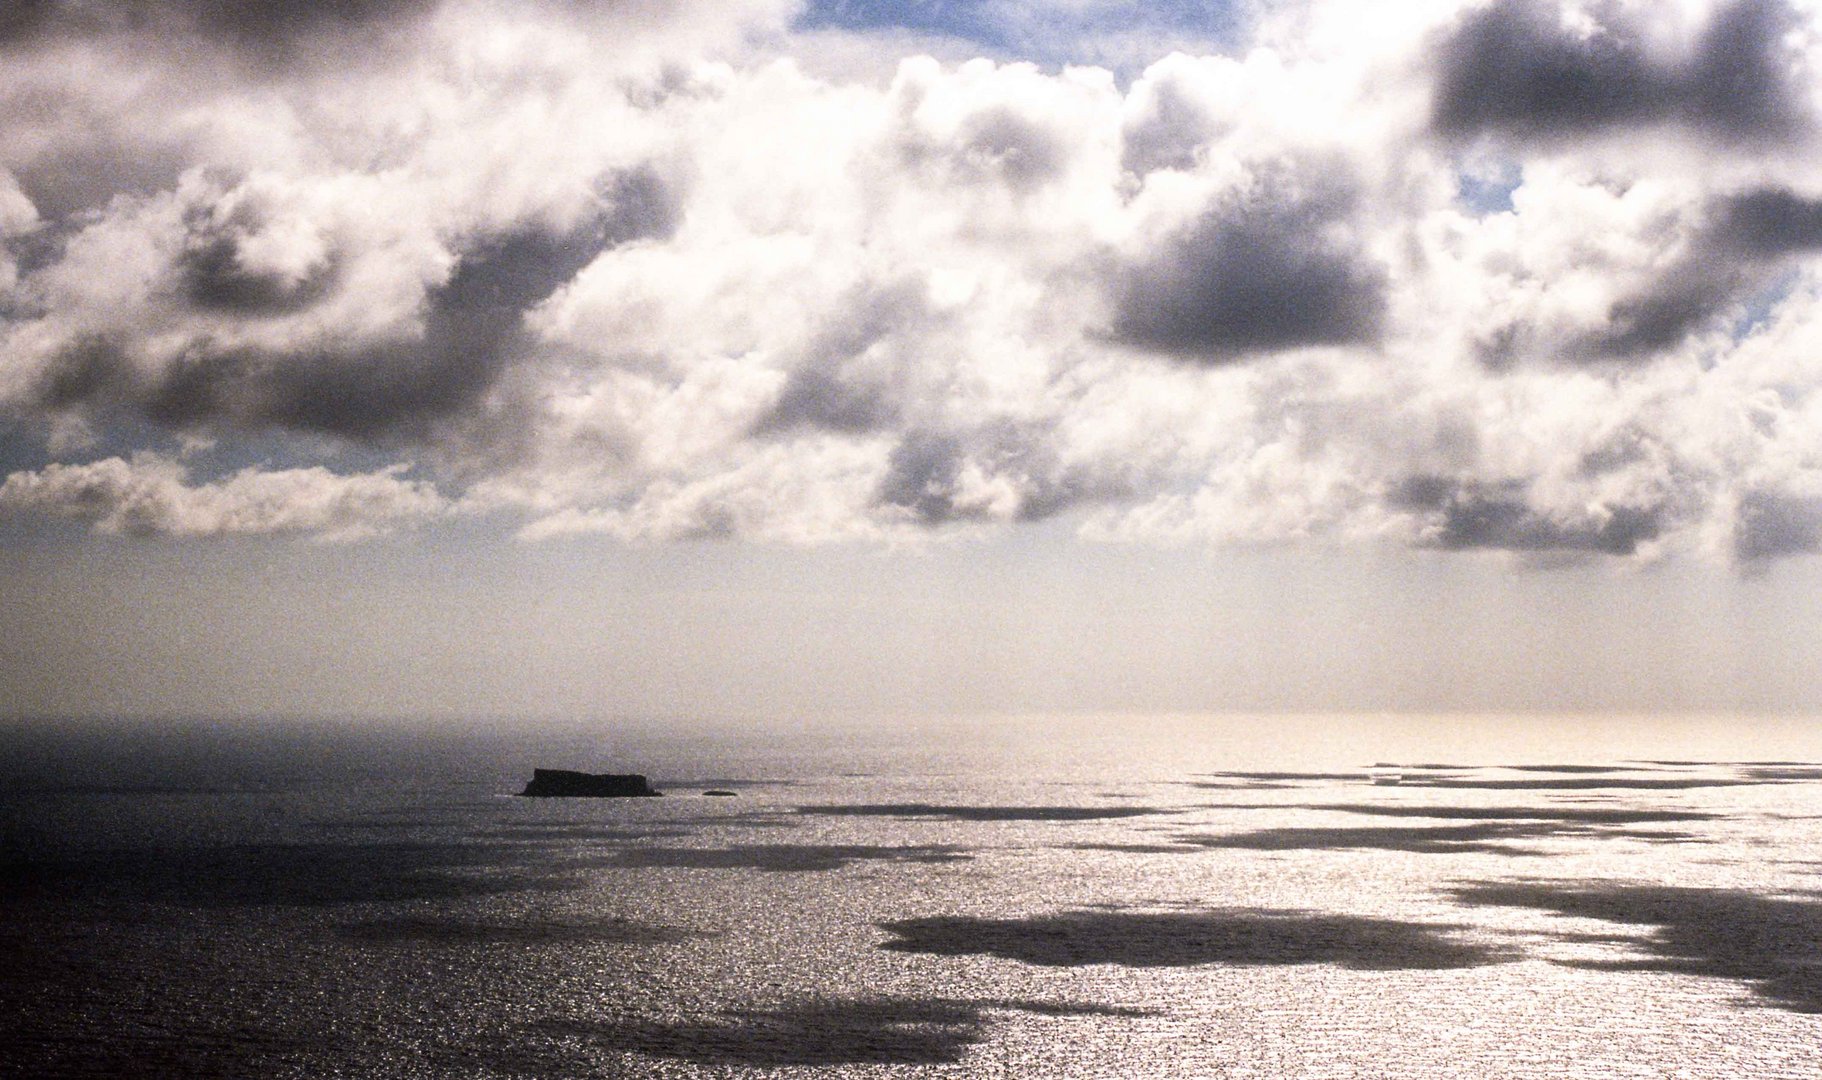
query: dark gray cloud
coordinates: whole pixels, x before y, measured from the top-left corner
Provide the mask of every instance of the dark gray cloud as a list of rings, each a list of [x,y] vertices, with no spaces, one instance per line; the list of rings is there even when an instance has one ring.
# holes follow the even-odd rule
[[[899,421],[901,403],[897,385],[899,358],[890,339],[908,326],[928,318],[928,302],[921,282],[907,281],[861,290],[842,308],[841,318],[832,321],[808,345],[804,359],[791,371],[776,403],[756,424],[757,432],[781,432],[803,427],[854,434],[885,430]]]
[[[76,35],[115,32],[148,32],[156,35],[189,34],[264,51],[284,51],[301,39],[315,35],[364,31],[425,14],[439,6],[443,0],[12,0],[0,10],[0,44],[56,34]]]
[[[1205,213],[1144,260],[1120,270],[1112,285],[1115,307],[1112,338],[1130,345],[1202,363],[1226,363],[1251,354],[1310,346],[1360,344],[1376,340],[1386,313],[1386,272],[1348,227],[1360,201],[1356,186],[1343,170],[1316,166],[1267,168],[1244,189],[1221,197]]]
[[[1521,483],[1489,484],[1430,475],[1408,477],[1388,495],[1391,506],[1420,514],[1425,524],[1425,542],[1445,550],[1494,549],[1520,551],[1560,551],[1626,555],[1634,553],[1641,544],[1658,537],[1669,525],[1667,507],[1611,507],[1606,515],[1591,515],[1571,521],[1559,521],[1530,506]]]
[[[292,274],[248,263],[244,249],[250,235],[256,233],[263,223],[252,208],[240,207],[220,220],[192,214],[189,242],[176,261],[183,297],[199,309],[251,317],[287,314],[303,310],[327,296],[335,283],[337,266],[333,259],[325,258]]]
[[[1747,562],[1822,551],[1822,497],[1807,497],[1754,489],[1740,496],[1736,511],[1733,542],[1736,555]]]
[[[1595,357],[1625,360],[1652,356],[1677,345],[1729,308],[1755,279],[1745,268],[1719,264],[1717,260],[1701,259],[1679,265],[1641,291],[1618,300],[1609,308],[1607,325],[1587,339],[1586,345]]]
[[[251,316],[290,313],[305,309],[328,294],[334,282],[334,264],[326,264],[297,278],[247,266],[241,258],[241,242],[229,235],[219,235],[184,252],[179,262],[186,298],[199,308]]]
[[[1822,202],[1783,187],[1768,186],[1712,197],[1683,225],[1683,252],[1644,282],[1624,293],[1609,306],[1604,323],[1561,345],[1554,359],[1576,363],[1647,360],[1685,342],[1693,334],[1719,327],[1758,291],[1768,288],[1795,258],[1822,250]],[[1495,370],[1507,368],[1533,346],[1529,327],[1513,323],[1482,341],[1479,357],[1484,365]]]
[[[1609,324],[1589,340],[1596,355],[1621,358],[1646,357],[1677,345],[1694,332],[1711,325],[1754,289],[1762,287],[1790,257],[1822,250],[1822,202],[1780,187],[1766,187],[1715,198],[1707,208],[1706,221],[1691,242],[1691,252],[1643,289],[1616,302],[1609,311]]]
[[[968,185],[985,184],[1001,185],[1020,195],[1031,193],[1060,176],[1068,165],[1072,150],[1071,141],[1060,131],[1007,105],[993,105],[980,108],[964,118],[951,137],[936,138],[921,130],[905,131],[899,138],[896,151],[905,164],[939,178]]]
[[[370,440],[396,432],[422,434],[433,424],[475,405],[521,348],[520,316],[564,283],[606,245],[595,228],[555,236],[536,228],[481,240],[462,255],[450,279],[427,296],[423,335],[370,348],[345,351],[335,345],[316,352],[275,353],[253,349],[218,349],[208,340],[198,341],[165,369],[143,402],[149,415],[173,427],[202,427],[221,420],[252,426],[267,425]]]
[[[1557,5],[1539,0],[1502,0],[1466,15],[1440,49],[1442,61],[1433,107],[1436,126],[1449,134],[1469,134],[1492,128],[1527,135],[1543,135],[1653,119],[1670,106],[1672,77],[1656,69],[1637,40],[1609,31],[1582,38],[1560,24]]]
[[[964,459],[964,449],[958,439],[947,434],[911,432],[894,447],[889,457],[887,473],[876,496],[879,504],[906,509],[921,523],[938,524],[981,515],[959,509],[955,500],[955,489]]]
[[[132,379],[130,367],[113,341],[104,335],[81,335],[60,349],[40,377],[38,395],[42,403],[54,410],[92,402],[115,393]]]
[[[197,28],[205,33],[224,34],[256,44],[281,42],[302,34],[332,30],[358,30],[399,19],[425,14],[439,6],[442,0],[149,0],[148,6],[170,9],[193,20]]]
[[[1220,127],[1204,108],[1175,80],[1164,78],[1152,86],[1148,110],[1123,127],[1121,134],[1121,165],[1126,170],[1140,176],[1161,169],[1189,169],[1196,163]]]
[[[1078,505],[1116,499],[1128,491],[1123,477],[1089,469],[1069,467],[1060,462],[1047,425],[999,419],[960,431],[908,428],[888,456],[887,470],[873,497],[878,506],[906,513],[918,523],[929,526],[1007,519],[1022,521],[1044,520]],[[1007,486],[1016,504],[1009,508],[970,489],[970,474]]]
[[[0,7],[0,46],[35,36],[47,27],[60,5],[58,0],[11,0]]]
[[[603,178],[597,188],[605,209],[595,225],[599,230],[603,243],[608,246],[639,240],[661,240],[670,238],[683,223],[685,184],[652,164],[648,163],[614,172]]]
[[[1732,195],[1719,201],[1712,235],[1715,246],[1753,256],[1764,257],[1822,250],[1822,199],[1809,198],[1784,188],[1765,187]]]
[[[1804,26],[1807,18],[1787,0],[1739,0],[1720,9],[1700,37],[1690,64],[1682,72],[1683,117],[1691,124],[1720,134],[1778,136],[1795,132],[1804,121],[1799,84],[1791,74],[1796,55],[1785,39],[1790,31]]]
[[[36,147],[30,153],[5,163],[43,220],[53,226],[38,235],[46,254],[60,254],[61,243],[119,196],[150,196],[176,187],[184,171],[193,164],[186,146],[169,132],[134,131],[90,102],[45,92],[35,102],[28,93],[0,98],[0,111],[19,123],[38,119],[36,111],[53,111],[82,126],[74,136]]]
[[[837,363],[813,362],[792,371],[776,404],[758,426],[761,431],[808,426],[841,433],[862,433],[886,429],[898,418],[898,406],[884,385],[864,375],[856,376],[845,373]]]
[[[130,362],[118,342],[106,335],[84,335],[65,346],[39,379],[39,399],[50,408],[135,412],[169,428],[276,427],[370,441],[397,434],[423,436],[439,423],[476,408],[507,366],[531,349],[522,329],[522,316],[564,285],[604,250],[629,240],[668,234],[677,224],[675,202],[662,181],[648,170],[634,170],[605,181],[599,212],[562,231],[538,222],[468,240],[449,278],[425,296],[421,335],[360,347],[334,343],[288,351],[226,346],[205,334],[150,373]],[[296,278],[247,266],[241,259],[242,243],[257,223],[239,206],[224,215],[193,214],[190,243],[175,261],[178,299],[199,311],[228,319],[261,318],[303,310],[331,295],[338,284],[335,256]]]
[[[1017,192],[1033,191],[1061,174],[1070,157],[1071,147],[1061,134],[1011,109],[1002,107],[984,110],[971,116],[961,130],[962,162],[966,170],[983,178],[995,176]]]
[[[1555,139],[1629,126],[1675,124],[1722,142],[1760,141],[1790,136],[1804,122],[1784,34],[1801,19],[1785,0],[1738,0],[1719,9],[1684,56],[1664,58],[1648,47],[1645,14],[1624,12],[1615,5],[1595,5],[1596,28],[1586,33],[1564,24],[1560,5],[1550,0],[1501,0],[1465,15],[1440,42],[1432,122],[1445,136],[1460,137],[1493,132],[1525,139]]]

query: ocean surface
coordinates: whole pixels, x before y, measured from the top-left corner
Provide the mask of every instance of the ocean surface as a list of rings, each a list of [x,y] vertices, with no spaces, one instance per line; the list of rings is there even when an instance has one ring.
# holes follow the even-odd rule
[[[751,725],[689,735],[609,724],[551,729],[290,723],[10,723],[0,733],[0,1071],[5,1076],[340,1077],[988,1076],[995,1077],[1822,1077],[1822,722],[1800,719],[1232,716]],[[514,797],[535,766],[646,773],[667,795],[660,799],[538,800]]]

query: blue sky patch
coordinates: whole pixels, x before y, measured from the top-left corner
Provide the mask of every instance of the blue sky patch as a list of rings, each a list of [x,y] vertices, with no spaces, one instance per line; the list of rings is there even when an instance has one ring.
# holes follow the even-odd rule
[[[1523,168],[1514,162],[1493,170],[1476,172],[1464,171],[1458,177],[1458,199],[1478,217],[1513,211],[1512,195],[1523,182]]]
[[[1090,63],[1124,66],[1118,42],[1144,38],[1157,42],[1156,56],[1176,46],[1192,50],[1235,40],[1242,22],[1232,2],[1198,3],[1181,0],[1146,4],[1132,0],[1096,0],[1073,4],[1017,3],[1006,0],[812,0],[797,22],[799,30],[834,29],[857,31],[903,31],[970,42],[986,53],[1049,64]]]
[[[1749,296],[1730,330],[1730,339],[1735,342],[1741,341],[1762,329],[1770,322],[1773,312],[1791,295],[1801,276],[1792,270],[1781,275],[1776,280]]]

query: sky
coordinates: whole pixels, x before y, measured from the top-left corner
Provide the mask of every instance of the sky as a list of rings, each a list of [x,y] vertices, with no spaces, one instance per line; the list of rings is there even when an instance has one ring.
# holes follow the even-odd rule
[[[811,717],[833,715],[1282,711],[1809,712],[1822,706],[1822,250],[1822,20],[1814,0],[1235,0],[1231,3],[1011,0],[27,0],[0,11],[0,716]]]

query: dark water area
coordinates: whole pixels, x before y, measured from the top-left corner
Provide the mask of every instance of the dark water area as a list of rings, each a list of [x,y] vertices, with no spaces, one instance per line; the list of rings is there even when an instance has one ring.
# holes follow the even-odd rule
[[[763,728],[678,734],[655,727],[450,727],[262,722],[118,725],[45,721],[0,725],[0,1076],[338,1077],[951,1076],[1810,1077],[1822,1074],[1822,745],[1810,724],[1739,721],[1671,724],[1455,718],[1417,722],[1334,717],[982,722],[973,725]],[[647,773],[664,798],[517,799],[533,767]]]

